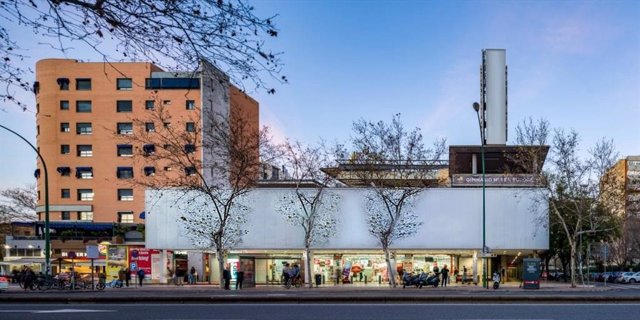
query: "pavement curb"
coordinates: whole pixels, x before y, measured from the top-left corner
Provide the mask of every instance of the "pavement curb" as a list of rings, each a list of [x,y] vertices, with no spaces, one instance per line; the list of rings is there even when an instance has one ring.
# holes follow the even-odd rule
[[[541,296],[448,296],[375,296],[347,297],[313,296],[306,297],[302,296],[190,296],[183,297],[154,296],[113,296],[91,297],[71,297],[49,296],[41,297],[19,296],[0,296],[0,303],[62,303],[66,304],[85,303],[171,303],[182,303],[238,304],[245,303],[278,303],[282,304],[323,303],[341,303],[345,304],[358,303],[477,303],[487,302],[498,303],[563,303],[567,302],[578,303],[640,303],[640,296],[614,296],[561,296],[557,295]]]

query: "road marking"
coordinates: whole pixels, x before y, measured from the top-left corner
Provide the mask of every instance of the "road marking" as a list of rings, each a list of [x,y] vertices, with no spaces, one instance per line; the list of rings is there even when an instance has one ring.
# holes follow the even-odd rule
[[[116,312],[116,310],[100,310],[80,309],[59,309],[55,310],[35,310],[30,312],[35,313],[41,314],[45,313],[88,313],[109,312]]]

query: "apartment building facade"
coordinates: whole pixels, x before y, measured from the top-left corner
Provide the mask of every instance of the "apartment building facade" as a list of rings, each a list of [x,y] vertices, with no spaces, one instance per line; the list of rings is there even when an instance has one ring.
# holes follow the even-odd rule
[[[250,130],[258,130],[258,103],[230,83],[225,75],[205,60],[198,69],[192,72],[167,72],[152,63],[90,63],[69,59],[47,59],[37,62],[35,90],[37,106],[37,145],[48,166],[50,221],[144,223],[144,187],[134,181],[153,175],[159,170],[172,169],[138,155],[151,152],[161,147],[134,138],[147,135],[172,127],[173,132],[194,132],[207,124],[205,113],[214,112],[231,117],[242,117],[252,124]],[[44,175],[39,161],[37,213],[42,221],[44,209]],[[168,113],[171,120],[156,124],[152,114],[160,108]],[[225,159],[207,159],[207,153],[194,149],[202,161],[225,161]],[[173,168],[176,175],[185,174],[185,168]],[[208,176],[212,180],[225,178]]]

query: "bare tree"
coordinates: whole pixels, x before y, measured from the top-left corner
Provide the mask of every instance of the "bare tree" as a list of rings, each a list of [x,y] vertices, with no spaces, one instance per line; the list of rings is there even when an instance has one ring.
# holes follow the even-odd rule
[[[286,82],[286,78],[279,75],[281,71],[280,53],[273,52],[266,47],[265,38],[277,37],[278,33],[273,21],[276,16],[259,17],[254,14],[254,8],[241,0],[58,0],[37,1],[24,0],[8,0],[0,2],[0,53],[3,60],[0,64],[0,81],[5,87],[0,96],[4,101],[14,101],[26,111],[26,105],[15,98],[15,89],[29,89],[33,86],[29,81],[31,69],[19,65],[28,53],[20,47],[20,34],[10,34],[9,25],[16,26],[15,30],[28,30],[34,33],[41,41],[62,52],[67,52],[74,42],[84,43],[102,56],[105,61],[150,61],[169,70],[196,70],[201,59],[207,59],[230,76],[237,86],[242,86],[245,81],[251,82],[258,88],[264,88],[270,93],[276,92],[265,84],[265,75],[279,82]]]
[[[156,167],[145,167],[146,176],[134,179],[135,184],[150,188],[180,193],[183,214],[179,221],[183,226],[187,235],[197,247],[215,249],[219,271],[224,269],[227,250],[240,243],[245,232],[243,225],[251,206],[244,198],[255,187],[258,177],[260,161],[260,150],[265,148],[269,143],[268,128],[259,129],[256,121],[242,111],[225,113],[220,113],[209,109],[196,107],[188,116],[175,116],[160,102],[156,109],[143,118],[133,120],[135,128],[144,128],[147,123],[162,124],[164,125],[151,131],[141,130],[125,138],[128,142],[143,146],[135,156],[137,160],[152,164]],[[243,110],[231,101],[230,110]],[[220,277],[220,286],[223,287],[222,271]]]
[[[395,114],[389,124],[382,121],[375,123],[363,120],[354,122],[352,142],[354,151],[348,165],[358,167],[352,172],[366,185],[371,187],[365,198],[365,206],[370,234],[375,237],[383,249],[391,286],[396,287],[390,249],[395,241],[414,235],[421,224],[413,210],[413,204],[418,195],[437,178],[437,170],[433,169],[447,149],[445,139],[436,140],[431,148],[425,148],[419,127],[410,131],[406,129],[400,119],[400,114]]]
[[[544,223],[551,221],[558,223],[567,240],[570,251],[570,263],[571,283],[572,287],[576,287],[576,264],[577,252],[581,237],[607,233],[616,230],[617,226],[613,221],[616,217],[603,204],[599,196],[601,190],[599,181],[604,169],[612,166],[615,160],[612,153],[600,152],[596,150],[613,149],[613,146],[601,146],[600,142],[590,153],[590,159],[581,159],[578,154],[579,150],[579,137],[576,131],[567,132],[556,128],[553,140],[553,151],[550,160],[550,168],[544,172],[547,185],[536,200],[536,205],[549,208],[549,212],[556,219],[542,218]],[[603,139],[601,143],[612,144],[612,142]]]
[[[291,178],[295,189],[281,198],[277,210],[289,224],[300,228],[304,232],[305,283],[312,287],[311,268],[311,248],[325,243],[329,238],[335,234],[338,221],[335,211],[341,199],[339,194],[327,190],[334,182],[332,177],[321,170],[336,161],[332,158],[336,151],[328,150],[323,143],[316,146],[307,146],[298,141],[293,143],[288,142],[284,145],[286,162],[286,166],[290,168]]]
[[[0,223],[8,223],[14,221],[29,221],[36,220],[37,194],[35,186],[30,185],[23,187],[17,187],[4,189],[0,193],[1,198],[0,203]]]

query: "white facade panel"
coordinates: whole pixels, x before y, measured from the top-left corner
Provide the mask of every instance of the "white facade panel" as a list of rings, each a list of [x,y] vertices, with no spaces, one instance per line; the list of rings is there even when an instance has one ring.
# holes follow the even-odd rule
[[[415,210],[423,224],[414,236],[396,242],[392,247],[399,249],[482,249],[482,188],[445,188],[424,190],[417,199]],[[492,249],[543,250],[548,248],[548,230],[538,222],[541,215],[547,216],[546,208],[534,208],[532,199],[540,190],[518,188],[495,188],[486,190],[486,244]],[[250,194],[250,203],[254,209],[249,218],[246,227],[248,233],[236,249],[298,249],[303,247],[302,229],[288,225],[276,210],[280,195],[293,190],[283,189],[258,189]],[[176,192],[164,192],[158,200],[159,191],[148,190],[146,206],[146,244],[148,248],[161,249],[198,249],[184,235],[184,231],[179,221],[178,196]],[[336,235],[320,248],[333,249],[376,249],[380,248],[375,238],[368,233],[363,197],[364,189],[332,189],[343,197],[337,213],[339,218]]]

